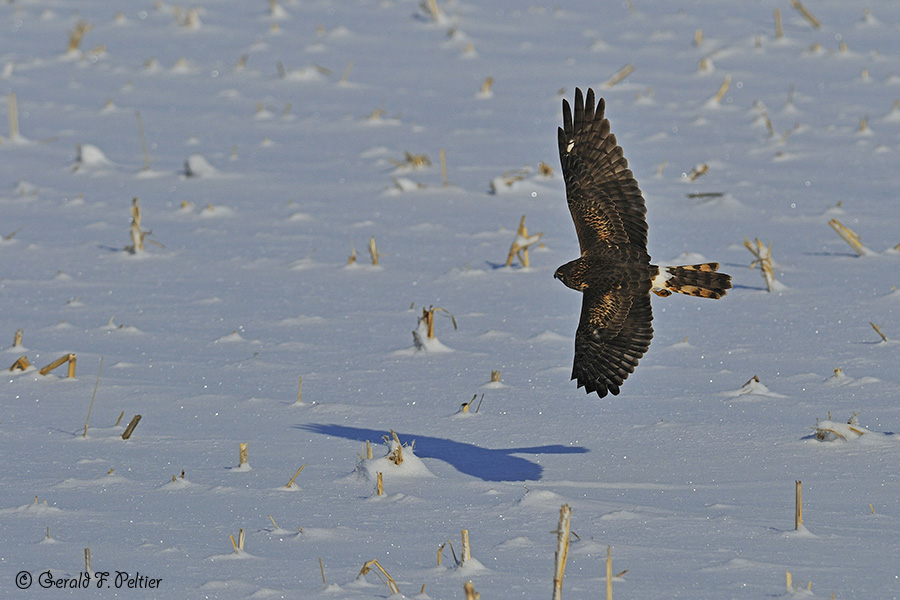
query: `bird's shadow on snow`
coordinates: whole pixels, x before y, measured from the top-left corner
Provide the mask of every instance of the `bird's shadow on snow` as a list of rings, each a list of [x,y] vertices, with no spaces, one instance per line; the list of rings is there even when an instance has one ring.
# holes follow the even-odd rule
[[[580,454],[590,452],[587,448],[576,446],[551,445],[492,449],[444,438],[396,432],[402,442],[415,441],[414,452],[420,458],[431,458],[445,461],[461,472],[486,481],[535,481],[541,479],[543,469],[539,464],[513,454]],[[362,442],[380,440],[387,432],[380,430],[366,429],[333,424],[303,424],[295,427],[308,431]]]
[[[765,286],[753,286],[740,284],[736,284],[732,286],[732,290],[739,290],[760,291],[767,291]]]
[[[857,258],[860,256],[856,253],[851,252],[833,251],[808,251],[800,253],[806,256],[831,257],[840,257]]]

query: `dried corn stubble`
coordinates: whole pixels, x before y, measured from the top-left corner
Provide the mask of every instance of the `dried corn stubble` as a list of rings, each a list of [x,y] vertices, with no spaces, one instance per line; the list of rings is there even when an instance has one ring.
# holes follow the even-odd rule
[[[430,306],[427,309],[423,308],[423,312],[419,320],[420,326],[423,322],[426,325],[427,339],[435,339],[434,328],[434,317],[436,312],[442,312],[447,314],[451,320],[455,331],[457,328],[457,324],[455,318],[452,313],[441,307]]]
[[[348,81],[350,73],[353,67],[353,60],[347,62],[348,63],[337,85],[346,85]]]
[[[466,562],[472,560],[471,549],[469,539],[469,532],[466,528],[461,531],[461,541],[462,545],[461,550],[460,567],[464,566]]]
[[[715,96],[715,100],[718,104],[724,97],[728,90],[730,86],[731,80],[731,74],[725,76],[726,77]]]
[[[390,159],[391,163],[393,163],[395,167],[401,168],[403,167],[415,169],[419,169],[432,166],[432,163],[427,154],[413,154],[408,151],[404,152],[404,159],[400,161],[394,159]]]
[[[775,284],[773,265],[771,257],[772,245],[771,241],[767,246],[763,245],[759,238],[755,238],[755,244],[750,242],[748,238],[745,238],[744,245],[753,255],[755,259],[749,267],[752,269],[759,265],[766,283],[767,291],[772,292]]]
[[[151,230],[144,231],[141,226],[141,210],[139,201],[137,197],[132,200],[131,215],[131,224],[129,232],[132,241],[131,245],[125,247],[126,251],[132,254],[136,254],[143,252],[145,239],[152,234]],[[163,246],[160,243],[147,240],[149,243],[153,243],[159,246]]]
[[[444,148],[440,148],[439,153],[442,176],[442,186],[446,188],[449,184],[447,170],[446,153]]]
[[[687,180],[692,182],[701,176],[707,173],[709,169],[708,165],[706,163],[702,163],[697,165],[688,173],[684,175],[687,179]]]
[[[629,64],[618,71],[604,83],[601,87],[609,88],[614,86],[619,83],[632,73],[635,69],[634,64]]]
[[[466,600],[480,600],[480,593],[475,590],[474,585],[472,581],[467,581],[464,585],[464,592],[466,596]]]
[[[510,188],[517,182],[525,180],[532,170],[528,167],[524,167],[519,169],[513,169],[505,172],[498,177],[492,180],[490,184],[492,194],[496,194],[504,188]]]
[[[423,0],[420,4],[421,9],[428,13],[431,18],[433,22],[438,22],[442,21],[444,17],[442,12],[438,6],[436,0]]]
[[[821,22],[798,0],[791,0],[792,7],[800,13],[810,24],[814,29],[818,29],[821,25]]]
[[[378,266],[380,257],[384,255],[377,249],[375,238],[374,236],[369,239],[368,248],[373,266]]]
[[[846,242],[861,256],[872,254],[872,251],[862,244],[860,236],[856,232],[840,223],[836,218],[832,218],[829,222],[829,224],[838,234],[842,239]]]
[[[230,535],[230,539],[233,547],[234,553],[237,554],[243,551],[244,549],[245,536],[244,529],[240,527],[237,542],[232,534]]]
[[[70,35],[67,52],[72,52],[77,50],[81,44],[84,37],[87,33],[93,29],[93,25],[83,21],[81,21],[76,24],[74,31]]]
[[[869,433],[869,430],[859,424],[856,412],[844,423],[832,422],[830,412],[826,421],[818,421],[814,427],[816,440],[824,442],[833,442],[838,441],[845,442],[854,440]],[[836,374],[840,369],[835,369]]]
[[[89,425],[89,421],[96,396],[99,385],[101,373],[102,373],[103,357],[101,357],[98,372],[97,378],[90,403],[83,434],[83,437],[86,437],[88,430]]]
[[[403,460],[402,445],[397,434],[392,429],[390,432],[390,436],[384,436],[385,443],[390,446],[391,437],[396,444],[394,450],[389,454],[388,459],[396,465],[402,464]]]
[[[561,600],[562,594],[562,587],[569,547],[570,539],[570,533],[571,507],[567,504],[561,506],[558,526],[556,531],[557,535],[557,547],[555,555],[555,565],[553,581],[553,600]]]
[[[470,414],[470,411],[475,401],[479,394],[474,394],[472,399],[468,402],[462,404],[461,407],[460,412],[464,414]],[[484,398],[484,394],[482,394],[477,405],[475,408],[474,414],[477,414],[479,411]]]
[[[518,257],[520,264],[524,267],[530,267],[530,260],[528,250],[531,246],[535,244],[541,239],[543,232],[529,236],[527,228],[525,225],[525,215],[523,215],[518,226],[515,238],[510,248],[505,265],[509,267],[512,263],[514,257]]]
[[[63,364],[68,363],[67,378],[75,378],[76,362],[76,355],[72,352],[57,359],[39,370],[39,374],[46,375],[50,372]]]
[[[17,102],[17,98],[15,92],[10,92],[7,97],[8,116],[9,128],[9,136],[11,140],[19,139],[19,124]]]
[[[376,559],[372,559],[364,564],[357,577],[359,578],[363,578],[371,571],[374,566],[384,577],[387,585],[392,594],[401,594],[394,579],[379,563]]]
[[[612,567],[611,548],[610,546],[607,547],[606,568],[606,600],[613,600],[612,582],[613,578],[612,573]]]
[[[140,421],[142,417],[140,414],[134,416],[127,426],[125,430],[122,435],[122,440],[128,440],[131,436],[136,427]]]
[[[494,81],[494,77],[487,77],[483,83],[479,91],[476,95],[476,98],[483,99],[489,99],[493,97],[493,93],[492,88]],[[467,51],[473,54],[474,50],[474,46],[473,46]]]
[[[20,371],[25,371],[32,365],[25,355],[20,357],[10,366],[9,371],[12,372],[22,370]]]
[[[299,475],[306,466],[306,463],[304,463],[289,481],[286,485],[286,488],[291,488],[294,484],[294,482]]]

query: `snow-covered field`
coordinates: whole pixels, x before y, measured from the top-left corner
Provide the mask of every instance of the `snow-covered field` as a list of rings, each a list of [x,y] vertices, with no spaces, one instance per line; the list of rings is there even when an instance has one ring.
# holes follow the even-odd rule
[[[463,599],[466,580],[486,599],[550,598],[560,506],[571,505],[573,533],[562,592],[565,598],[602,598],[607,547],[612,552],[615,598],[900,598],[900,290],[900,107],[900,4],[807,0],[818,29],[787,1],[484,2],[437,0],[438,16],[411,0],[205,0],[181,6],[147,0],[16,0],[0,6],[0,113],[17,108],[19,134],[0,126],[0,289],[4,370],[26,355],[30,368],[5,372],[0,399],[0,596],[96,595],[97,591],[41,590],[48,577],[72,586],[83,571],[85,548],[108,596],[174,598],[384,598],[394,594],[377,568],[358,575],[375,558],[406,598]],[[653,298],[655,341],[619,396],[598,400],[568,381],[581,298],[551,276],[579,252],[559,172],[556,141],[563,97],[573,98],[575,86],[596,89],[647,199],[651,256],[660,263],[719,260],[736,285],[724,299]],[[544,233],[530,252],[530,267],[503,266],[522,214],[530,233]],[[744,238],[772,244],[775,284],[769,293]],[[129,253],[132,198],[139,198],[144,251]],[[827,223],[833,218],[857,233],[868,251],[860,257]],[[76,377],[38,369],[71,352],[77,357]],[[411,333],[428,307],[434,307],[435,341]],[[804,526],[794,530],[796,480],[802,482]],[[472,559],[460,566],[462,529],[469,531]],[[128,441],[121,434],[136,414],[143,417]],[[776,38],[774,9],[780,9],[784,36]],[[630,64],[634,70],[614,85],[606,82]],[[380,258],[373,267],[368,248],[374,236]],[[239,444],[247,443],[249,464],[239,465]]]

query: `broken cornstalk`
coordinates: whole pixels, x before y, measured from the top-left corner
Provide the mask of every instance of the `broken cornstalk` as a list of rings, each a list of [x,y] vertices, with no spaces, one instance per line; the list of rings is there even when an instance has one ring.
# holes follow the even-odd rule
[[[686,174],[687,179],[692,182],[701,176],[707,173],[709,169],[708,165],[706,163],[702,163],[695,166],[690,172]]]
[[[89,425],[89,421],[96,395],[99,384],[103,363],[103,357],[101,357],[98,372],[97,378],[90,403],[83,434],[83,437],[86,437]]]
[[[45,375],[68,361],[68,367],[67,378],[75,378],[76,362],[76,355],[73,353],[69,353],[52,362],[39,370],[39,374]]]
[[[635,70],[634,64],[629,64],[617,71],[617,72],[604,83],[602,87],[608,88],[612,87],[623,80]]]
[[[766,283],[767,291],[772,292],[775,281],[773,267],[771,258],[772,246],[771,242],[765,247],[757,237],[755,240],[755,245],[750,242],[746,237],[743,245],[754,255],[755,259],[750,265],[751,270],[759,265]]]
[[[294,483],[295,480],[306,466],[306,463],[304,463],[289,481],[286,485],[286,488],[291,488]]]
[[[529,247],[533,245],[539,241],[543,234],[542,232],[529,236],[525,222],[525,215],[523,215],[518,226],[515,238],[510,248],[505,266],[509,267],[512,263],[514,257],[518,257],[519,261],[523,267],[529,267],[530,263],[528,251]]]
[[[870,326],[875,330],[882,339],[883,342],[887,342],[889,340],[886,336],[877,325],[872,322],[869,322]]]
[[[828,223],[838,234],[846,242],[861,256],[871,254],[871,251],[862,244],[860,237],[856,232],[840,223],[837,219],[833,218]]]
[[[798,0],[791,0],[792,7],[800,13],[810,24],[814,29],[818,29],[821,25],[821,22]]]
[[[723,82],[717,92],[714,98],[717,104],[721,102],[728,90],[730,86],[731,80],[731,75],[727,74]]]
[[[393,439],[396,443],[396,446],[394,450],[388,457],[390,461],[399,466],[403,462],[402,445],[397,434],[391,429],[390,433]],[[389,444],[391,438],[384,436],[385,442]]]
[[[125,430],[122,435],[122,440],[129,440],[134,430],[138,424],[142,417],[140,414],[134,416],[127,426]]]
[[[359,577],[365,577],[374,566],[384,575],[388,587],[392,594],[400,594],[399,589],[393,577],[389,575],[385,569],[378,563],[377,559],[372,559],[364,564],[358,576]]]
[[[26,358],[28,357],[24,355],[20,357],[10,366],[9,371],[12,372],[19,370],[24,371],[28,369],[31,365],[30,361]]]

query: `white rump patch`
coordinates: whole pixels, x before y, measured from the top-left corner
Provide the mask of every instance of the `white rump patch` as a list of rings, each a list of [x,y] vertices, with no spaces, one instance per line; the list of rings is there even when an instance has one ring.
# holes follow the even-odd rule
[[[651,280],[651,291],[659,291],[668,289],[667,282],[671,279],[672,275],[668,271],[667,267],[659,267],[659,273]]]

